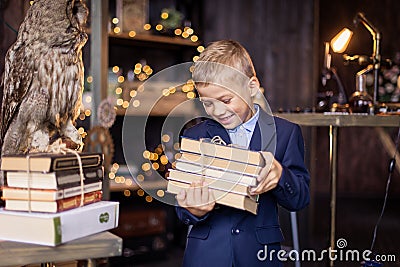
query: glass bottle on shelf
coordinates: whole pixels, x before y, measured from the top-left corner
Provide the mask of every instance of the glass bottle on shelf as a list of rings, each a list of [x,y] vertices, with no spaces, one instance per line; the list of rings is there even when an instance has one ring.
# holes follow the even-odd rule
[[[356,79],[356,90],[351,96],[349,100],[349,108],[351,113],[373,114],[373,99],[368,93],[366,89],[366,75],[364,74],[357,74]]]

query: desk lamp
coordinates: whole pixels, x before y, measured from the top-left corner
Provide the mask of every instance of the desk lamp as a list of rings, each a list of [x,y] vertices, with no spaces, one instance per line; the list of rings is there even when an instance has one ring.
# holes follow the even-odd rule
[[[379,73],[381,65],[380,42],[381,38],[381,34],[367,19],[363,13],[359,12],[356,16],[353,21],[354,25],[356,26],[360,23],[369,31],[373,38],[373,49],[372,56],[370,57],[359,55],[352,56],[344,55],[344,60],[348,62],[353,61],[358,61],[359,65],[370,64],[373,66],[374,79],[373,105],[377,106],[378,102]],[[350,29],[345,28],[337,34],[331,41],[331,46],[333,51],[337,53],[343,53],[346,49],[349,43],[353,33]]]

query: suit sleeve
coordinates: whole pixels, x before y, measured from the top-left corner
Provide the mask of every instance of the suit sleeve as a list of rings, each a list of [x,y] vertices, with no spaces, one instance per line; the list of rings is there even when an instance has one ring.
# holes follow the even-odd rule
[[[290,211],[297,211],[302,209],[308,205],[310,200],[309,186],[310,178],[309,173],[306,168],[304,162],[304,143],[300,127],[295,124],[287,138],[286,145],[282,159],[277,159],[281,164],[283,169],[281,177],[277,187],[271,191],[272,192],[280,205]]]

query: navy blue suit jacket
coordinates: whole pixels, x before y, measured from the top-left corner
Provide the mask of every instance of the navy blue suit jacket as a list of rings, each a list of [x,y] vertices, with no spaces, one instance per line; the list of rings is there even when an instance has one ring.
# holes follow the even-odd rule
[[[309,174],[304,164],[304,144],[300,126],[282,119],[268,115],[260,109],[260,115],[250,143],[250,149],[257,151],[271,151],[283,167],[282,175],[277,187],[270,191],[260,195],[259,200],[258,214],[254,215],[248,212],[224,206],[217,208],[200,218],[193,215],[181,206],[176,208],[178,217],[186,224],[192,226],[188,236],[183,265],[188,267],[205,266],[231,267],[282,266],[276,257],[276,253],[280,248],[280,243],[284,238],[279,224],[277,204],[291,211],[298,211],[309,204]],[[206,120],[186,130],[182,135],[195,139],[220,136],[227,144],[231,143],[228,132],[220,124],[212,120]],[[261,250],[265,250],[267,244],[267,251],[275,250],[271,261],[270,257],[260,260],[256,254]]]

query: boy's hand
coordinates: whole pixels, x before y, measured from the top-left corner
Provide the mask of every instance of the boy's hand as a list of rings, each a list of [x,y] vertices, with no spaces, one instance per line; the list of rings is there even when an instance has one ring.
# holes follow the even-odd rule
[[[265,165],[261,170],[259,175],[257,179],[259,183],[257,187],[251,189],[250,192],[253,195],[260,194],[268,191],[273,189],[277,186],[279,181],[282,174],[282,167],[281,165],[274,157],[271,152],[261,152],[265,160]]]
[[[180,206],[186,208],[189,212],[198,217],[202,217],[213,209],[215,205],[215,200],[211,190],[208,187],[205,182],[196,181],[191,184],[189,189],[185,190],[181,190],[179,194],[177,194],[176,198]]]

